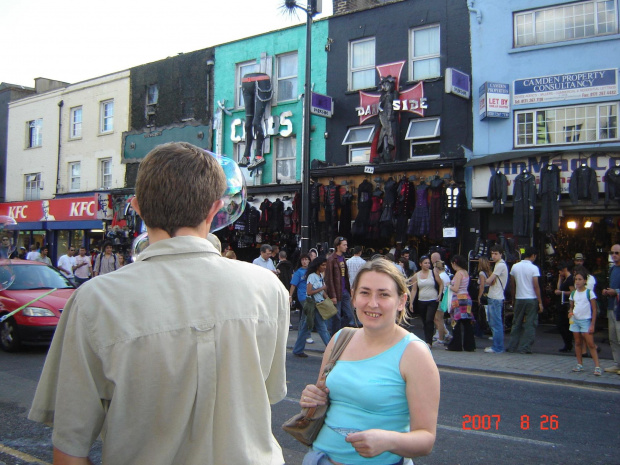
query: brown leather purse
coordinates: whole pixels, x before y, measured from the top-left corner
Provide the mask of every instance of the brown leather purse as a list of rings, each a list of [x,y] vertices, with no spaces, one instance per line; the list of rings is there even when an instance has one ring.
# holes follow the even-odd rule
[[[323,425],[327,410],[329,406],[329,399],[325,405],[321,405],[311,408],[303,408],[301,412],[290,418],[282,425],[282,429],[304,445],[311,446]],[[334,346],[328,362],[325,366],[324,370],[317,384],[320,389],[324,389],[327,376],[334,366],[350,340],[356,332],[356,328],[343,328]]]

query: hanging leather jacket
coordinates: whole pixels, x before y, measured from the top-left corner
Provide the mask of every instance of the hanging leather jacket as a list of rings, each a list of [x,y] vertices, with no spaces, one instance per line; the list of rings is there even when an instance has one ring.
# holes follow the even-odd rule
[[[272,204],[270,200],[266,198],[260,205],[261,215],[259,224],[259,228],[263,231],[267,231],[269,227],[270,210],[271,204]]]
[[[272,232],[282,232],[284,228],[284,203],[278,198],[270,205],[270,210],[269,227]]]
[[[572,174],[569,185],[569,196],[573,205],[577,204],[579,200],[590,200],[594,204],[598,204],[598,185],[596,171],[587,165],[582,165],[575,170]]]
[[[488,201],[493,203],[493,214],[499,214],[504,213],[504,209],[507,198],[507,189],[508,185],[506,176],[501,171],[497,171],[490,177],[487,199]]]
[[[371,200],[373,189],[373,185],[368,180],[364,180],[358,187],[357,194],[357,203],[358,211],[352,230],[352,234],[355,236],[363,236],[367,234],[369,223],[371,206],[372,202]]]
[[[535,176],[528,172],[524,171],[515,178],[514,182],[513,201],[514,205],[513,210],[513,235],[518,236],[530,237],[533,235],[534,225],[535,206],[537,194],[535,180]]]
[[[605,204],[606,206],[610,204],[612,200],[617,200],[615,201],[620,202],[620,167],[613,167],[608,170],[605,175]]]
[[[561,193],[561,185],[560,170],[558,166],[553,164],[548,164],[540,171],[540,190],[539,194],[541,201],[541,213],[539,230],[543,232],[549,232],[554,233],[558,231],[559,227],[559,201]]]

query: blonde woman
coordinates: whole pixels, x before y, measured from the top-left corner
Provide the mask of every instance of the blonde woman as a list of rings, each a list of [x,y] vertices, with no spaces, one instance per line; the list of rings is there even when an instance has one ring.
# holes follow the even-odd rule
[[[357,330],[327,377],[325,391],[312,384],[308,385],[302,392],[300,406],[306,408],[324,405],[329,395],[330,403],[323,426],[304,462],[322,465],[363,463],[364,458],[373,458],[372,463],[391,464],[399,463],[412,464],[411,460],[402,458],[423,456],[431,453],[435,441],[440,391],[439,373],[427,346],[416,336],[398,325],[397,313],[402,313],[409,294],[405,279],[392,262],[382,259],[367,262],[360,268],[352,288],[352,301],[363,327]],[[325,351],[320,373],[328,361],[340,331],[332,338]]]

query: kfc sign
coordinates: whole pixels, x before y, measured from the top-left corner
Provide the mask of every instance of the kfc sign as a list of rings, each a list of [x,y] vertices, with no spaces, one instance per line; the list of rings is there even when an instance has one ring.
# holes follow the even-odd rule
[[[83,220],[95,220],[97,211],[97,201],[95,197],[78,197],[76,198],[67,198],[35,201],[6,203],[0,204],[0,215],[5,215],[14,219],[18,222],[70,221]]]

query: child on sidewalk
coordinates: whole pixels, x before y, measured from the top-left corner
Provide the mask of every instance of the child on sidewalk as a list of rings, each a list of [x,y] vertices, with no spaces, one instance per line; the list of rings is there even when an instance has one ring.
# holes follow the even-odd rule
[[[589,349],[592,358],[595,364],[594,375],[600,377],[602,373],[599,365],[598,356],[593,338],[596,318],[596,296],[593,291],[586,289],[586,283],[588,272],[582,267],[577,267],[573,273],[575,289],[570,296],[570,309],[568,315],[570,323],[570,331],[574,333],[575,343],[575,352],[577,359],[577,366],[571,371],[576,372],[583,372],[582,357],[582,344],[585,343]]]

